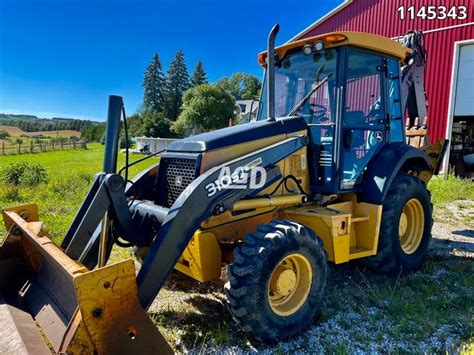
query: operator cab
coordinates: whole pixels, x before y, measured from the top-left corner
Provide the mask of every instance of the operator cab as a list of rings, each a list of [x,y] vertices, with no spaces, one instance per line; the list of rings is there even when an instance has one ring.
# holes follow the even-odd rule
[[[386,143],[405,141],[400,89],[400,60],[404,59],[409,50],[393,41],[374,35],[346,32],[315,37],[276,48],[277,57],[275,63],[275,117],[302,116],[307,124],[310,141],[308,149],[312,193],[329,194],[361,190],[364,174],[370,161]],[[262,104],[259,111],[258,120],[266,120],[268,116],[265,100],[261,100]],[[260,63],[265,66],[264,53],[259,56]],[[262,97],[266,95],[267,86],[264,82]],[[384,49],[374,50],[375,45]]]

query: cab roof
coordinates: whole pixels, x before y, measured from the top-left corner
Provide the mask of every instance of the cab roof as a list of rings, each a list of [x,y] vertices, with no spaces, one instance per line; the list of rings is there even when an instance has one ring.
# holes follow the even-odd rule
[[[402,45],[397,41],[381,36],[367,33],[344,31],[342,32],[333,32],[307,38],[287,43],[283,45],[276,47],[275,50],[278,54],[280,58],[283,58],[289,50],[301,47],[307,44],[313,44],[317,42],[324,42],[324,48],[331,48],[349,45],[371,50],[392,56],[398,58],[403,62],[412,51],[412,50]],[[259,54],[258,59],[260,65],[266,66],[265,58],[268,52],[264,51]]]

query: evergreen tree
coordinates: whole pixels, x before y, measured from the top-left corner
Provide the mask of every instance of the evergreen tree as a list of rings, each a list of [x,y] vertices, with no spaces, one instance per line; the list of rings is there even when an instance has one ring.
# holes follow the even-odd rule
[[[184,52],[181,50],[176,53],[175,59],[171,63],[167,75],[167,79],[165,105],[165,113],[166,117],[173,121],[176,120],[179,114],[182,103],[182,95],[189,87],[189,76],[184,57]]]
[[[207,75],[205,70],[201,61],[198,61],[195,66],[190,82],[191,82],[191,87],[194,87],[200,85],[209,83],[208,82]]]
[[[162,112],[164,108],[164,98],[165,84],[166,84],[161,64],[157,53],[156,52],[152,61],[147,67],[145,71],[143,83],[144,91],[144,96],[143,100],[145,109],[151,109],[157,112]]]

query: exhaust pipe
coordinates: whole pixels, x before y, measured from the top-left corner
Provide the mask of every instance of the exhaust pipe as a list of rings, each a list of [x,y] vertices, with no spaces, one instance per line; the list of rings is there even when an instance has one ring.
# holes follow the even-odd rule
[[[275,58],[275,39],[280,27],[279,24],[275,24],[271,30],[268,37],[267,50],[267,68],[266,72],[267,90],[267,95],[268,121],[275,121]]]
[[[103,172],[108,173],[116,173],[117,167],[118,143],[120,131],[121,112],[123,104],[123,100],[121,96],[109,95],[108,110],[106,125],[105,148]]]

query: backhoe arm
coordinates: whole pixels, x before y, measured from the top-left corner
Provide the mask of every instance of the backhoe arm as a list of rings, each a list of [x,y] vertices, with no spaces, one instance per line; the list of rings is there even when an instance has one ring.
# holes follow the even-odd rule
[[[430,180],[432,176],[438,174],[449,142],[447,139],[440,139],[436,142],[432,142],[429,135],[429,124],[427,114],[427,102],[424,81],[424,73],[427,60],[427,56],[424,44],[423,33],[419,31],[409,31],[405,36],[402,44],[413,51],[405,61],[406,63],[401,70],[401,79],[402,83],[401,90],[402,112],[408,114],[408,120],[405,131],[408,144],[421,149],[426,153],[427,159],[431,167],[431,171],[423,171],[421,177],[426,183]]]
[[[406,34],[403,43],[408,48],[412,49],[412,53],[406,60],[406,64],[402,67],[401,74],[402,86],[401,90],[402,104],[402,112],[408,112],[409,121],[408,126],[410,127],[423,125],[423,121],[427,116],[427,103],[424,82],[424,72],[427,58],[425,50],[423,46],[423,34],[418,31],[412,31]],[[415,122],[418,117],[418,123]]]

